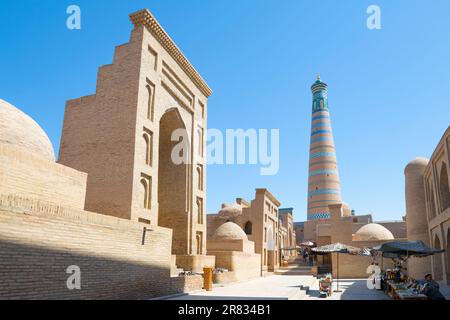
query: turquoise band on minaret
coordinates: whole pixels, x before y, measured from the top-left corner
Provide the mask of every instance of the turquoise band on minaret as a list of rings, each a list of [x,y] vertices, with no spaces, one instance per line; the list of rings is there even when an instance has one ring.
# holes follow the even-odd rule
[[[328,85],[322,81],[319,76],[311,88],[313,97],[311,135],[311,139],[308,190],[308,220],[326,219],[330,219],[330,213],[328,209],[329,204],[342,202],[341,198],[340,183],[335,147],[332,129],[328,100]]]

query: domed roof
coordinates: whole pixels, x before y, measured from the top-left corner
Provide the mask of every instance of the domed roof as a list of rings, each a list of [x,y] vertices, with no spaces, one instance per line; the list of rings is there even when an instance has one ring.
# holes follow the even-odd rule
[[[223,205],[223,207],[219,212],[219,216],[226,218],[235,218],[241,215],[242,215],[242,206],[241,206],[237,204],[232,204],[234,205]]]
[[[408,164],[405,169],[405,174],[409,172],[416,172],[423,173],[429,162],[429,159],[422,157],[417,157]]]
[[[4,100],[0,99],[0,144],[7,144],[35,154],[50,161],[55,161],[54,152],[53,147],[48,137],[44,131],[32,118]]]
[[[319,91],[326,90],[327,90],[328,86],[325,82],[322,81],[320,75],[319,76],[318,74],[317,79],[314,83],[311,88],[314,94],[315,93]]]
[[[379,224],[373,223],[365,225],[363,227],[358,230],[354,236],[354,240],[357,241],[361,241],[382,240],[393,240],[394,238],[393,234],[386,228],[383,226]]]
[[[215,232],[212,237],[215,240],[248,240],[248,238],[242,228],[241,228],[236,224],[232,222],[227,222],[219,227]]]

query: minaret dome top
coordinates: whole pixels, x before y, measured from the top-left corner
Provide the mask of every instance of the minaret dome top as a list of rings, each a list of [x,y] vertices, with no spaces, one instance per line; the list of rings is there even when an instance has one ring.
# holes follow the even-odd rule
[[[322,91],[327,91],[328,86],[327,85],[327,84],[322,81],[321,78],[320,73],[317,77],[317,78],[316,82],[312,85],[311,89],[313,93],[319,92]]]

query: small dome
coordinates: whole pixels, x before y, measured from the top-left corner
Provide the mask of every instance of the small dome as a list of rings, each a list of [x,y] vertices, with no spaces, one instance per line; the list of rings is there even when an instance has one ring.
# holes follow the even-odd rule
[[[30,152],[53,162],[55,161],[54,152],[53,147],[48,137],[44,131],[32,118],[4,100],[0,99],[0,145],[8,145],[20,148],[25,151]]]
[[[242,206],[241,206],[237,204],[232,204],[234,205],[223,205],[223,207],[219,212],[219,216],[221,217],[228,218],[232,219],[242,215]]]
[[[425,169],[429,163],[429,159],[422,157],[418,157],[410,162],[406,167],[405,170],[405,174],[414,172],[423,173]]]
[[[362,241],[383,240],[393,240],[394,238],[393,234],[386,228],[380,224],[372,223],[370,224],[365,225],[358,230],[354,236],[354,241]]]
[[[248,240],[248,238],[244,231],[236,224],[232,222],[227,222],[219,227],[215,232],[212,237],[215,240]]]

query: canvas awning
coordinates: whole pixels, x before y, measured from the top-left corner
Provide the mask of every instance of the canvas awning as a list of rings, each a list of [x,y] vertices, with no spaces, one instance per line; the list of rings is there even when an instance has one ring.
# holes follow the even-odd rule
[[[316,248],[313,248],[312,251],[317,254],[321,255],[333,253],[337,253],[337,290],[334,292],[341,292],[339,289],[339,258],[340,254],[361,255],[366,255],[367,251],[362,249],[347,245],[340,243],[335,243],[333,244],[327,245]]]
[[[304,241],[306,242],[302,242],[300,245],[300,246],[311,247],[315,246],[315,244],[313,242],[309,241]]]
[[[383,257],[387,258],[391,258],[410,257],[410,256],[417,257],[424,257],[444,252],[446,250],[440,249],[430,248],[421,241],[400,241],[396,242],[391,242],[383,244],[373,248],[376,251],[381,252]]]
[[[327,245],[316,248],[313,248],[312,251],[318,254],[339,253],[343,253],[355,255],[359,255],[363,254],[364,251],[362,249],[354,247],[340,243],[335,243],[333,244]]]

